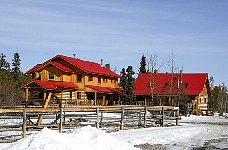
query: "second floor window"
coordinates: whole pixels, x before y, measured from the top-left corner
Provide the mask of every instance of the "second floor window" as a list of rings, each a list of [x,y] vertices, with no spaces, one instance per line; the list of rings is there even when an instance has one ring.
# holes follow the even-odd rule
[[[53,80],[54,78],[54,73],[53,72],[49,72],[49,79]]]
[[[91,75],[90,74],[88,80],[91,81],[93,81],[93,76]]]
[[[101,77],[98,77],[98,82],[100,85],[101,81]]]
[[[107,77],[104,77],[103,80],[103,82],[107,82],[108,78],[107,80]]]
[[[77,82],[82,82],[82,74],[77,74]]]

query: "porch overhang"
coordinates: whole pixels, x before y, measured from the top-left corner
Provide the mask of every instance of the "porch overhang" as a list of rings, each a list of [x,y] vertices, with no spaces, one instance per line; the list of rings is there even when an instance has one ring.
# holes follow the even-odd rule
[[[98,86],[86,85],[86,87],[94,90],[95,91],[99,92],[99,93],[114,94],[120,94],[122,92],[122,88],[118,87],[120,88],[116,88],[104,87]]]
[[[59,81],[49,81],[35,80],[31,80],[31,81],[27,83],[21,87],[22,89],[31,88],[39,88],[44,89],[50,91],[54,91],[59,90],[63,91],[64,90],[74,90],[78,89],[78,86],[74,84],[69,82]]]

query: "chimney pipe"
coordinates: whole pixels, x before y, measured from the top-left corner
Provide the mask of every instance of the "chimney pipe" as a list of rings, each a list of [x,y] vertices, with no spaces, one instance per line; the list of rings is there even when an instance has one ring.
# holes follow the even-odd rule
[[[103,59],[101,59],[101,67],[103,64]]]

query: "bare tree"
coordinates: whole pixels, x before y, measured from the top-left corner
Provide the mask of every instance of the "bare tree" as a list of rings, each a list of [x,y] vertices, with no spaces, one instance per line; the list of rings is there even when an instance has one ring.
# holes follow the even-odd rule
[[[157,86],[159,82],[160,78],[159,78],[158,74],[157,74],[163,65],[163,63],[159,63],[158,61],[158,57],[156,53],[156,51],[154,55],[150,55],[148,60],[147,61],[148,70],[146,71],[150,73],[148,87],[149,87],[151,92],[150,91],[151,95],[151,103],[154,103],[154,98],[155,90],[160,87],[157,87]],[[159,104],[160,105],[162,105],[160,99]]]

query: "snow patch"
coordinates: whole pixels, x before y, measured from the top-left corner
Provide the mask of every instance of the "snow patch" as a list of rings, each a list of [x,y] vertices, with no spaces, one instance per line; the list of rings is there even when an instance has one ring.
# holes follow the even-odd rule
[[[79,128],[67,133],[59,133],[56,131],[50,130],[46,128],[45,128],[41,131],[39,133],[30,135],[27,137],[16,142],[11,144],[3,149],[4,150],[39,150],[51,150],[49,149],[58,150],[63,150],[61,149],[70,150],[98,150],[102,149],[111,150],[131,150],[138,149],[129,143],[125,142],[123,142],[112,136],[102,131],[90,126],[84,126],[86,127]]]

